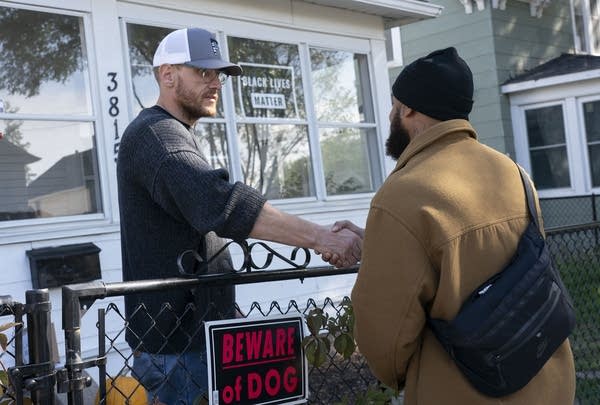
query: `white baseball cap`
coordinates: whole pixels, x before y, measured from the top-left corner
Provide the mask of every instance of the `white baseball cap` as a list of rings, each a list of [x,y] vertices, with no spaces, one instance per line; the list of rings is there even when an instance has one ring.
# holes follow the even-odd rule
[[[238,65],[222,59],[218,43],[214,35],[208,31],[198,28],[187,28],[174,31],[170,33],[162,39],[154,55],[153,62],[153,66],[157,67],[163,64],[183,64],[198,68],[211,69],[222,71],[231,76],[237,76],[242,74],[242,68]]]

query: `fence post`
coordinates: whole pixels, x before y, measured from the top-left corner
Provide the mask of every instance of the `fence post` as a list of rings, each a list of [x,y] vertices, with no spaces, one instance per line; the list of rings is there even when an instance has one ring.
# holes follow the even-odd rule
[[[31,390],[32,394],[32,400],[37,404],[47,404],[51,405],[55,404],[54,387],[54,366],[50,349],[50,341],[51,325],[50,314],[51,306],[49,298],[49,293],[47,289],[39,289],[26,291],[27,319],[27,329],[29,353],[29,364],[39,366],[36,370],[32,377],[25,382],[25,387]]]
[[[596,198],[596,194],[592,193],[592,206],[593,218],[593,222],[597,222],[598,218],[597,217]],[[595,240],[595,245],[597,248],[600,237],[599,236],[600,231],[599,231],[598,227],[596,227],[594,232]]]
[[[83,405],[83,391],[81,363],[82,363],[81,352],[80,330],[81,316],[79,295],[72,290],[69,286],[63,286],[62,291],[62,303],[63,327],[65,335],[65,368],[67,369],[68,385],[68,405]]]
[[[105,340],[106,336],[105,326],[106,318],[106,313],[104,308],[98,308],[98,357],[103,358],[106,354]],[[99,391],[98,396],[99,400],[105,400],[101,403],[106,403],[106,364],[103,363],[98,366],[99,374]]]
[[[83,361],[81,351],[81,338],[80,333],[82,316],[93,303],[96,298],[104,298],[107,292],[103,282],[99,280],[91,282],[62,286],[62,320],[65,337],[65,364],[66,376],[59,384],[59,392],[68,392],[68,405],[84,405],[84,389],[92,384],[91,377],[85,375],[83,370],[88,367],[96,366],[100,363],[97,358],[90,361]]]

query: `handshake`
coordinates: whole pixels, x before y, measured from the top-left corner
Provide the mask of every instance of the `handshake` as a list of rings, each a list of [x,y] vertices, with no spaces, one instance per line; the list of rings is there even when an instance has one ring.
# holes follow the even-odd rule
[[[322,225],[320,233],[317,237],[317,243],[314,249],[315,253],[321,256],[323,260],[338,268],[351,266],[360,261],[362,252],[362,243],[364,236],[364,229],[347,220],[335,222],[331,227]]]

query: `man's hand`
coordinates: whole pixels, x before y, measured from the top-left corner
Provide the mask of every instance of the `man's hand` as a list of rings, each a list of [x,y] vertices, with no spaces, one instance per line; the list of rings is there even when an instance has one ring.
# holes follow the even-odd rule
[[[340,229],[334,232],[331,226],[323,226],[286,213],[277,209],[267,202],[260,213],[249,236],[253,238],[273,241],[289,245],[313,249],[317,254],[321,254],[324,260],[337,267],[346,267],[355,264],[360,260],[362,249],[362,237],[348,229]],[[341,221],[335,224],[347,223],[345,221]]]
[[[347,267],[355,264],[360,260],[362,249],[362,239],[355,233],[347,229],[340,229],[336,232],[332,231],[328,226],[323,226],[317,240],[317,244],[314,250],[318,254],[322,255],[322,259],[337,267]]]
[[[338,232],[343,229],[347,229],[353,232],[358,235],[361,239],[364,239],[365,229],[360,227],[356,225],[352,222],[348,220],[343,220],[341,221],[336,221],[333,225],[331,229],[334,232]]]

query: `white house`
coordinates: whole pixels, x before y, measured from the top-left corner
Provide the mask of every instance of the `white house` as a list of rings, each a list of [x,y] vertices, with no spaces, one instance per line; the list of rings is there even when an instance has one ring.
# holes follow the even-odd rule
[[[151,59],[157,43],[169,30],[197,25],[216,33],[225,56],[243,66],[247,76],[230,81],[224,86],[217,117],[200,121],[195,130],[214,164],[229,168],[232,180],[241,180],[258,188],[280,209],[326,225],[340,219],[350,219],[363,226],[371,197],[393,165],[384,155],[390,100],[384,29],[439,15],[441,7],[428,2],[413,0],[13,0],[0,2],[0,242],[1,295],[11,295],[15,301],[25,302],[25,292],[40,284],[31,277],[39,249],[55,247],[55,253],[74,245],[94,243],[100,250],[98,261],[103,282],[121,281],[121,264],[115,160],[122,131],[141,108],[153,105],[158,93],[151,71]],[[337,297],[348,293],[353,277],[310,280],[302,284],[280,283],[263,288],[248,286],[238,289],[239,302],[269,301],[273,298]],[[82,323],[82,354],[94,354],[97,340],[94,315]],[[52,285],[50,292],[60,354],[64,353],[61,325],[61,289]],[[77,283],[83,276],[74,270],[65,278]],[[310,265],[323,265],[318,257]],[[107,328],[122,328],[115,323]]]

